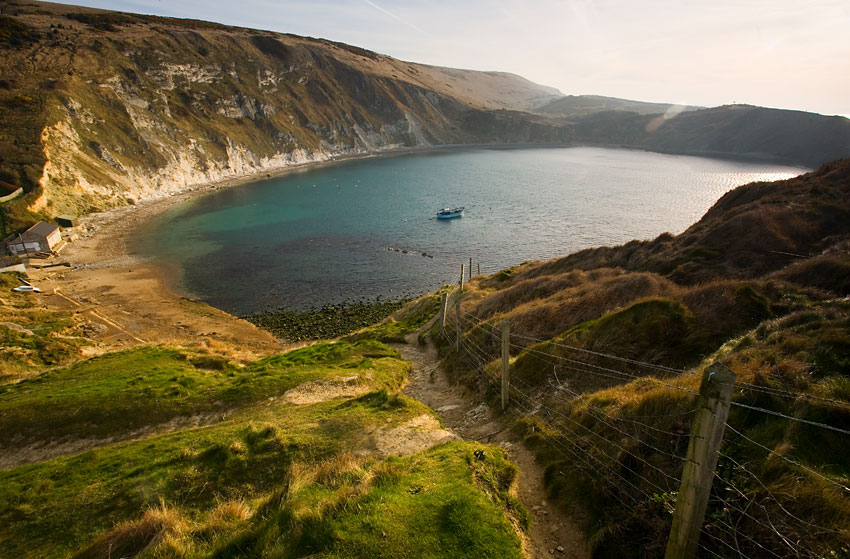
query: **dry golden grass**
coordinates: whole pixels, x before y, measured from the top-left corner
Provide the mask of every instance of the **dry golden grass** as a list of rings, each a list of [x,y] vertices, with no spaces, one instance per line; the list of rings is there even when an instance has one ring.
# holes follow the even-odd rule
[[[471,310],[478,317],[494,322],[509,318],[513,333],[531,338],[549,339],[572,327],[625,306],[643,297],[662,296],[670,295],[676,291],[676,286],[667,280],[655,274],[643,273],[628,273],[618,269],[603,269],[590,272],[568,272],[563,274],[513,282],[511,286],[479,301]],[[522,345],[530,345],[520,340],[516,340]],[[464,297],[476,298],[475,294]]]
[[[176,509],[161,503],[159,507],[148,509],[141,518],[137,520],[120,523],[111,531],[77,554],[74,559],[110,559],[114,557],[134,557],[155,546],[160,546],[164,545],[171,549],[177,550],[176,544],[189,529],[189,524]]]

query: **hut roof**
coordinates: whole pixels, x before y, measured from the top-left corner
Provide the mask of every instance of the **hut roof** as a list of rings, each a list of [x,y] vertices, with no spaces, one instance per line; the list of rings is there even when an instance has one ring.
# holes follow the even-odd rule
[[[60,228],[56,225],[43,222],[38,222],[25,231],[37,235],[46,237],[51,234]]]

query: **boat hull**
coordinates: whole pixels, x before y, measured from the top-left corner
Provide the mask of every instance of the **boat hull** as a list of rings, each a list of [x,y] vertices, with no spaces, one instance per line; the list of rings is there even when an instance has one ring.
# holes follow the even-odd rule
[[[447,208],[440,211],[436,213],[437,219],[451,219],[455,218],[462,217],[465,208]]]

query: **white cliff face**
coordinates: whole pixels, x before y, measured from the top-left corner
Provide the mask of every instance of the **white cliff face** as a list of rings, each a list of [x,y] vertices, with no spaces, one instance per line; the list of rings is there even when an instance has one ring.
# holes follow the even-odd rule
[[[404,119],[375,131],[354,124],[354,141],[345,143],[342,130],[318,128],[320,147],[312,149],[297,146],[268,153],[260,153],[231,138],[227,138],[224,157],[211,155],[203,140],[192,138],[180,138],[182,134],[149,110],[150,104],[139,102],[136,94],[116,89],[125,102],[125,110],[136,134],[165,161],[161,165],[138,164],[132,165],[122,162],[121,149],[87,143],[80,134],[89,134],[101,123],[78,102],[72,100],[65,109],[65,118],[43,130],[42,141],[47,161],[40,181],[44,193],[29,207],[33,211],[47,210],[52,213],[78,213],[173,195],[200,185],[282,171],[290,167],[329,160],[335,157],[354,155],[399,148],[410,144],[403,141],[405,137],[415,138],[415,145],[429,145],[415,116],[407,112]],[[231,99],[222,102],[224,116],[231,118],[251,118],[244,104]],[[282,137],[283,143],[291,145],[293,136]]]
[[[312,48],[272,45],[273,55],[257,52],[250,41],[243,44],[244,58],[232,59],[232,37],[222,41],[228,47],[202,56],[207,60],[199,63],[197,53],[187,52],[185,62],[167,49],[168,41],[155,35],[162,48],[123,48],[101,74],[88,74],[53,100],[52,122],[43,129],[41,140],[46,160],[40,181],[43,193],[29,208],[51,214],[77,214],[172,195],[204,184],[278,172],[290,167],[347,156],[456,140],[447,130],[456,130],[437,108],[454,102],[430,90],[395,84],[345,65]]]

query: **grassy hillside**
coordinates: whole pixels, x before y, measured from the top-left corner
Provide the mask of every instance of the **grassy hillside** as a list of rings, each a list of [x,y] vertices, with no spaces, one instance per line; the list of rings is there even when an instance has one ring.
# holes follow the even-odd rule
[[[398,393],[410,365],[398,359],[397,353],[372,339],[357,342],[317,344],[241,367],[220,360],[175,349],[145,348],[106,355],[6,386],[0,393],[4,453],[14,454],[36,440],[101,438],[90,451],[0,470],[0,556],[5,557],[352,557],[398,557],[410,553],[433,557],[521,557],[517,530],[526,524],[524,511],[510,492],[517,473],[500,448],[453,442],[427,449],[444,435],[432,411]],[[178,416],[209,413],[200,423],[181,423]],[[388,443],[408,448],[404,456],[388,456]],[[132,429],[134,439],[115,444]]]
[[[579,502],[587,513],[587,529],[596,557],[663,557],[703,370],[714,361],[727,365],[737,374],[732,406],[701,541],[700,556],[846,557],[850,550],[850,466],[844,449],[850,440],[850,309],[846,298],[850,263],[850,159],[826,164],[814,172],[784,182],[747,184],[727,194],[697,223],[679,236],[665,234],[653,241],[583,251],[559,260],[530,263],[470,282],[461,299],[461,351],[455,351],[452,315],[445,338],[431,330],[455,376],[494,400],[499,396],[499,322],[510,321],[512,370],[511,415],[516,433],[524,438],[546,466],[546,481],[553,498],[572,507]]]
[[[353,345],[342,343],[309,347],[240,367],[217,355],[187,353],[183,350],[154,347],[146,347],[108,354],[78,363],[70,367],[51,371],[0,388],[0,443],[7,448],[67,437],[120,439],[125,434],[167,423],[172,420],[196,417],[209,420],[259,401],[283,396],[287,391],[305,383],[320,381],[328,386],[351,392],[373,389],[398,389],[409,367],[399,360],[396,352],[370,340],[365,340]]]

